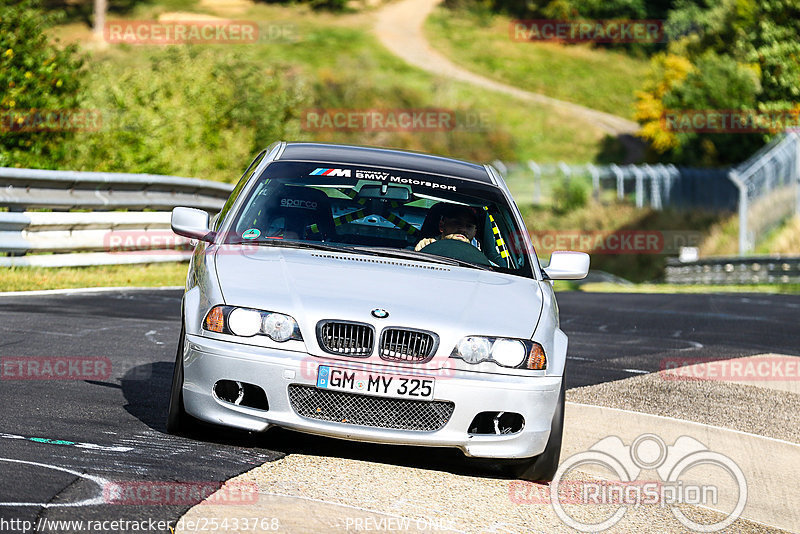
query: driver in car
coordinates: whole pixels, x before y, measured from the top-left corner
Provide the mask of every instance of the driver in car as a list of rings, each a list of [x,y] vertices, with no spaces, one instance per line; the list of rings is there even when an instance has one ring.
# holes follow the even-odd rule
[[[434,238],[424,238],[418,242],[415,247],[415,251],[419,251],[426,246],[440,239],[454,239],[473,244],[480,250],[479,244],[475,237],[477,231],[478,221],[478,216],[474,209],[468,206],[454,204],[449,206],[442,216],[439,223],[440,235]]]

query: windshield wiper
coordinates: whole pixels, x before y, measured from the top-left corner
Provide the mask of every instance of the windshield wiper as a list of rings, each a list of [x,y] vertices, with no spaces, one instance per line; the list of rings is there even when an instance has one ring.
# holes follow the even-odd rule
[[[493,271],[492,267],[447,257],[422,252],[384,247],[360,247],[340,245],[334,245],[317,242],[271,239],[272,240],[249,241],[238,241],[231,244],[244,245],[250,244],[288,248],[301,248],[343,253],[362,254],[373,256],[383,256],[421,261],[426,261],[441,264],[474,268],[484,270]]]
[[[258,245],[271,246],[287,248],[299,248],[320,250],[333,252],[356,253],[362,252],[353,247],[338,245],[332,245],[319,242],[315,242],[275,239],[268,239],[270,240],[250,241],[238,241],[231,244],[244,245],[249,245],[253,244]]]
[[[371,247],[367,248],[361,247],[353,247],[354,251],[364,252],[372,254],[405,259],[412,259],[420,261],[428,261],[441,264],[474,268],[484,270],[493,271],[492,267],[466,261],[443,256],[416,251],[383,247]]]

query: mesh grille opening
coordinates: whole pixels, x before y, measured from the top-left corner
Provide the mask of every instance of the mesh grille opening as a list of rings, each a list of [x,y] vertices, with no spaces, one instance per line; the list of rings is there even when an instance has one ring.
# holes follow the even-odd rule
[[[441,429],[449,420],[454,410],[454,403],[441,401],[421,401],[401,399],[385,398],[319,389],[315,387],[291,384],[288,389],[290,402],[294,411],[300,416],[312,419],[348,424],[381,428],[420,431],[435,431]]]

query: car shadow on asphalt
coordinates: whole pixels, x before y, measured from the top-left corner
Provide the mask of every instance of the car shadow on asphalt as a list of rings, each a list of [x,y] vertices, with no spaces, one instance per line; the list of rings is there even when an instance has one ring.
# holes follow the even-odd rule
[[[133,367],[127,371],[121,380],[121,388],[126,401],[125,410],[153,430],[166,435],[166,419],[174,364],[170,362],[156,362]],[[212,425],[203,424],[197,432],[186,436],[203,442],[251,448],[259,446],[256,439],[257,435],[249,432]]]
[[[469,459],[458,449],[378,444],[330,438],[276,428],[261,435],[263,447],[282,452],[287,455],[294,454],[338,458],[392,465],[404,467],[446,472],[458,475],[477,477],[508,478],[499,467],[483,462],[479,465]]]

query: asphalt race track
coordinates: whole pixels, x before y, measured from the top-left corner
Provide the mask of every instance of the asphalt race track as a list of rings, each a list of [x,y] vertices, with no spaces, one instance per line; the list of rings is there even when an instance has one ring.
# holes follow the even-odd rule
[[[332,455],[405,463],[409,448],[355,444],[280,431],[257,436],[209,429],[202,440],[168,436],[163,428],[178,333],[181,291],[175,290],[124,290],[115,292],[8,296],[0,296],[0,357],[90,357],[102,363],[97,377],[80,380],[21,380],[4,373],[0,385],[0,480],[0,519],[36,522],[41,519],[144,520],[176,521],[193,503],[179,503],[167,506],[108,503],[102,494],[110,482],[130,481],[211,483],[221,481],[293,451],[312,450]],[[769,352],[800,355],[794,332],[800,315],[800,295],[657,295],[560,293],[559,300],[562,327],[570,337],[567,387],[595,384],[659,370],[665,358],[727,358]],[[459,451],[437,451],[414,461],[416,465],[431,469],[462,469]],[[109,362],[110,374],[101,370]]]

